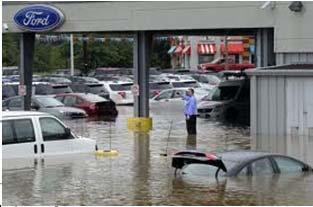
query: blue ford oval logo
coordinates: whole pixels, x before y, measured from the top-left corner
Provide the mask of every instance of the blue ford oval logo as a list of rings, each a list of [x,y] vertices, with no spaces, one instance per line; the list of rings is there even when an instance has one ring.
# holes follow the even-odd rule
[[[61,11],[54,7],[47,5],[31,5],[20,10],[15,14],[14,19],[15,22],[19,28],[27,31],[38,32],[42,32],[52,30],[58,27],[62,24],[64,20],[64,16]]]

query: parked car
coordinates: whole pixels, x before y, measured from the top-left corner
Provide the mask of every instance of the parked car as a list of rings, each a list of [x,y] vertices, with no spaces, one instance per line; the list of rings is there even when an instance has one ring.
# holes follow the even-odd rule
[[[200,151],[187,151],[180,151],[174,154],[172,158],[172,166],[176,169],[183,169],[183,173],[197,173],[204,170],[207,175],[212,174],[216,177],[249,176],[273,175],[276,174],[288,174],[308,172],[313,172],[312,167],[294,158],[285,155],[274,153],[250,151],[230,151],[216,154],[200,152]],[[186,169],[189,167],[194,169]]]
[[[31,105],[32,110],[49,113],[61,119],[84,118],[88,116],[87,115],[85,111],[80,109],[65,106],[64,104],[52,97],[36,95],[37,96],[32,96]],[[2,106],[3,110],[17,111],[21,111],[23,110],[22,105],[23,99],[21,96],[17,96],[8,99],[2,102]]]
[[[68,94],[59,94],[55,96],[55,98],[63,103],[67,106],[79,108],[84,110],[89,114],[87,115],[93,116],[97,115],[98,116],[117,116],[118,112],[115,104],[112,100],[106,99],[100,96],[94,94],[88,93],[70,93]]]
[[[161,91],[161,92],[150,99],[150,107],[152,112],[164,113],[169,114],[175,114],[180,113],[178,114],[183,114],[184,108],[184,101],[182,98],[186,93],[188,89],[182,88],[171,88],[173,89],[168,89]],[[208,93],[207,92],[200,89],[195,89],[195,94],[194,94],[197,100],[199,100],[204,96]]]
[[[155,82],[150,82],[149,84],[149,88],[150,92],[149,93],[149,97],[151,98],[160,93],[162,90],[174,88],[173,87],[170,83],[171,82],[161,81],[153,81]]]
[[[67,76],[65,77],[73,82],[71,83],[99,83],[99,80],[93,77],[83,76]]]
[[[218,76],[211,74],[191,74],[190,76],[199,82],[199,83],[202,88],[207,88],[205,89],[211,90],[217,85],[221,82],[221,78],[218,77]]]
[[[133,84],[132,82],[116,81],[109,81],[105,82],[100,82],[103,83],[105,88],[109,91],[110,95],[110,98],[118,105],[132,105],[134,102],[134,98],[132,93],[131,92],[131,87]]]
[[[45,77],[41,77],[40,80],[40,81],[44,82],[48,82],[54,84],[70,84],[73,82],[67,78],[63,77],[51,76],[43,76]]]
[[[2,84],[2,100],[4,100],[8,98],[13,97],[17,95],[18,95],[14,89],[12,85]]]
[[[32,83],[33,91],[33,95],[52,95],[62,93],[71,93],[73,92],[71,88],[66,84],[52,84],[48,82],[34,82]],[[6,85],[11,85],[14,90],[16,94],[18,94],[18,90],[19,82],[13,82],[11,83],[6,83]]]
[[[250,83],[249,79],[241,79],[237,80],[222,81],[209,95],[205,97],[199,102],[198,107],[198,115],[203,118],[220,119],[224,119],[228,121],[235,122],[239,122],[245,124],[249,124],[250,120]]]
[[[210,70],[216,72],[222,71],[227,69],[226,68],[225,59],[223,58],[218,58],[209,63],[204,63],[199,65],[198,68],[198,69],[205,70]],[[229,60],[227,66],[228,64],[228,70],[239,70],[250,69],[255,68],[255,64],[247,63],[236,63],[233,61]]]
[[[186,88],[184,89],[193,88],[199,88],[200,86],[200,85],[197,81],[193,80],[181,80],[177,81],[171,81],[172,86],[175,88]]]
[[[5,160],[15,158],[42,158],[53,155],[65,155],[77,153],[91,153],[95,151],[96,147],[96,142],[91,139],[77,137],[75,134],[58,119],[50,114],[38,112],[32,112],[20,111],[14,112],[4,111],[2,114],[1,125],[2,123],[2,158]]]
[[[109,93],[103,85],[104,84],[98,83],[91,83],[87,82],[85,83],[72,83],[70,86],[70,87],[74,93],[90,93],[95,94],[107,99],[110,99],[110,95]]]
[[[17,66],[13,66],[9,67],[2,67],[2,75],[4,76],[17,75],[19,74],[19,70]]]

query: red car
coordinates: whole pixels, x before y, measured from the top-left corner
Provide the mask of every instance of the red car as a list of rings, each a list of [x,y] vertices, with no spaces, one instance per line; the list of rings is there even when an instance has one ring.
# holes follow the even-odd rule
[[[118,112],[115,103],[111,100],[109,100],[97,95],[89,93],[68,93],[64,94],[59,94],[54,97],[65,104],[64,105],[68,106],[75,107],[85,110],[88,115],[91,116],[117,116]]]
[[[198,65],[198,69],[203,70],[208,70],[216,72],[218,72],[226,70],[226,68],[225,59],[221,58],[219,58],[209,63],[205,63]],[[234,61],[229,60],[228,63],[228,70],[242,70],[251,68],[255,68],[255,66],[254,64],[246,63],[234,63]]]

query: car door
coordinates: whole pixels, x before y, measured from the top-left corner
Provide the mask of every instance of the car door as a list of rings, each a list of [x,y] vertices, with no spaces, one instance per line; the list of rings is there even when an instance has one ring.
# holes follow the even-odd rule
[[[41,135],[40,152],[41,152],[43,156],[55,155],[71,153],[73,149],[73,143],[75,140],[74,136],[66,134],[67,129],[66,128],[60,121],[55,118],[51,117],[40,117],[39,120],[39,125],[41,130],[40,137]]]
[[[34,158],[40,155],[38,143],[38,135],[36,132],[34,129],[33,118],[22,118],[20,119],[10,119],[2,121],[2,144],[3,146],[2,151],[2,155],[4,159],[9,158]],[[36,134],[37,134],[37,138],[36,139]]]

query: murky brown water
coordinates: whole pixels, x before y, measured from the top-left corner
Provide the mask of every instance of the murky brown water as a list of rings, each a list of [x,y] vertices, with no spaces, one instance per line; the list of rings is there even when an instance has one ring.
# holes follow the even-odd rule
[[[198,119],[198,133],[197,138],[187,138],[183,117],[179,114],[154,115],[154,128],[149,135],[140,135],[129,132],[126,125],[127,118],[132,115],[132,107],[121,107],[119,117],[111,127],[112,148],[119,151],[119,155],[115,157],[96,157],[92,155],[81,155],[49,158],[36,164],[32,162],[26,164],[10,163],[11,169],[3,169],[3,205],[10,205],[313,205],[313,176],[309,174],[290,176],[256,177],[252,178],[242,177],[225,179],[217,181],[207,176],[193,175],[188,174],[174,177],[170,156],[165,157],[159,155],[165,152],[166,143],[170,121],[174,120],[173,129],[169,141],[168,152],[169,154],[182,149],[200,149],[208,151],[220,151],[234,149],[249,149],[250,145],[249,129],[241,127],[233,127],[214,122]],[[101,121],[95,121],[76,120],[67,122],[78,135],[89,137],[97,140],[100,149],[109,149],[109,123]]]

